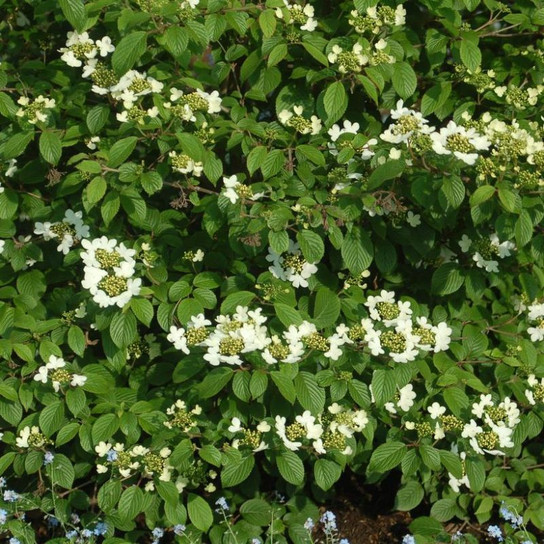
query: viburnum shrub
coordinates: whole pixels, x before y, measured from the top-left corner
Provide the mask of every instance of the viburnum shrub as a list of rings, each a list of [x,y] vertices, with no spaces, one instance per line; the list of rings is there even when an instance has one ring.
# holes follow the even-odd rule
[[[540,0],[503,3],[492,0],[349,1],[246,0],[2,0],[0,86],[0,431],[0,537],[14,544],[40,542],[210,542],[214,544],[344,542],[333,512],[324,510],[354,480],[389,494],[396,510],[413,511],[403,542],[411,543],[497,541],[531,544],[544,529],[544,458],[541,434],[544,420],[544,121],[544,3]]]

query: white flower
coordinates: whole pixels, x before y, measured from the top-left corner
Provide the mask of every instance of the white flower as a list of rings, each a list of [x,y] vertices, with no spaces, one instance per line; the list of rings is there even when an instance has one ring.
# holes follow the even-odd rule
[[[98,455],[99,457],[103,457],[107,455],[107,454],[112,448],[112,444],[108,442],[100,441],[98,445],[96,446],[95,447],[95,451]]]
[[[5,173],[6,178],[7,177],[13,177],[13,176],[18,169],[17,164],[17,159],[11,159],[8,163],[8,167]],[[4,191],[4,187],[0,188],[0,193]]]
[[[31,432],[31,427],[27,426],[20,431],[19,435],[20,436],[16,438],[16,443],[17,447],[22,448],[28,448],[29,446],[28,440],[30,436]]]
[[[408,211],[406,220],[411,227],[416,227],[420,225],[421,223],[420,215],[418,214],[414,214],[411,210],[409,211]]]
[[[435,132],[431,134],[432,143],[432,147],[435,153],[446,155],[452,154],[459,159],[469,165],[474,165],[478,157],[477,151],[488,150],[491,143],[486,137],[481,135],[473,128],[466,129],[465,127],[457,125],[454,121],[450,121],[447,126],[441,129],[439,133]]]
[[[110,53],[114,52],[115,51],[115,47],[112,43],[111,39],[107,36],[105,36],[100,40],[95,41],[96,45],[99,49],[100,56],[105,57]]]
[[[472,244],[472,240],[465,234],[464,233],[461,239],[458,243],[463,253],[464,253],[468,252]]]
[[[435,401],[432,405],[427,408],[428,411],[432,419],[436,419],[438,418],[446,412],[446,408]]]
[[[414,400],[417,396],[413,389],[412,383],[407,385],[400,389],[399,392],[400,397],[397,402],[397,406],[406,412],[414,405]]]
[[[287,438],[285,428],[286,418],[281,416],[275,416],[275,427],[277,435],[281,438],[284,444],[289,450],[293,451],[297,451],[302,445],[302,443],[297,441],[292,441]]]
[[[228,428],[228,432],[235,433],[240,431],[243,430],[240,419],[236,417],[233,417],[232,420],[231,424]]]
[[[87,377],[82,375],[74,374],[73,373],[70,385],[74,387],[77,386],[82,386],[86,383],[87,379]]]

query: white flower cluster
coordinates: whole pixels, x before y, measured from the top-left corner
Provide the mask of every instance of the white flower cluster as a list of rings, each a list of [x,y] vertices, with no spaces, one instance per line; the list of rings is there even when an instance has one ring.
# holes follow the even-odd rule
[[[11,159],[8,161],[8,165],[6,170],[4,174],[7,177],[13,177],[13,175],[17,172],[18,168],[17,163],[17,159]],[[0,193],[4,192],[4,188],[0,185]]]
[[[369,296],[365,305],[369,308],[371,317],[362,319],[360,324],[350,327],[340,323],[329,337],[321,335],[314,324],[304,321],[299,326],[291,325],[280,337],[276,334],[270,334],[265,325],[267,318],[262,315],[262,309],[252,310],[239,305],[233,315],[221,315],[216,318],[216,327],[210,330],[211,322],[202,314],[192,317],[186,327],[171,326],[167,339],[177,349],[188,355],[193,347],[206,348],[204,359],[214,366],[224,363],[231,365],[239,365],[243,363],[242,355],[257,352],[267,364],[298,362],[310,350],[321,352],[328,359],[336,361],[343,355],[343,345],[367,346],[374,356],[386,354],[396,362],[404,363],[414,360],[422,352],[436,352],[448,350],[452,331],[444,322],[432,326],[425,317],[412,318],[412,310],[409,302],[395,301],[394,293],[383,290],[379,296]]]
[[[175,403],[166,410],[166,414],[171,417],[168,421],[164,422],[164,426],[170,429],[179,428],[185,432],[187,432],[192,428],[196,427],[197,423],[193,416],[202,414],[202,409],[199,405],[195,405],[195,407],[189,411],[185,402],[180,399],[178,399]]]
[[[369,421],[366,411],[362,410],[354,410],[335,403],[328,407],[327,413],[320,414],[315,418],[308,409],[301,415],[295,416],[295,422],[288,425],[285,416],[275,416],[275,430],[277,435],[281,440],[286,448],[292,451],[297,451],[305,445],[305,441],[312,441],[311,445],[317,454],[324,454],[332,450],[337,450],[344,455],[351,455],[353,451],[350,445],[348,445],[346,439],[353,437],[354,433],[363,431]]]
[[[520,110],[524,110],[529,106],[535,106],[538,102],[540,96],[544,91],[544,85],[538,85],[535,87],[526,87],[520,88],[520,86],[510,84],[508,85],[498,86],[494,88],[494,92],[498,97],[502,98],[504,97],[507,104],[514,106],[515,109]]]
[[[223,182],[225,189],[222,193],[222,195],[229,199],[233,205],[241,199],[246,199],[255,201],[263,197],[265,193],[254,193],[251,187],[241,183],[235,174],[229,177],[223,177]]]
[[[414,390],[412,384],[407,384],[406,386],[399,388],[394,400],[384,404],[384,408],[391,414],[397,414],[399,409],[407,413],[413,405],[415,400],[417,396]],[[369,386],[371,393],[372,397],[372,401],[375,402],[371,386]]]
[[[153,452],[148,448],[141,445],[135,445],[126,451],[124,444],[120,443],[113,444],[109,442],[102,441],[95,447],[95,451],[100,458],[105,458],[101,463],[97,464],[97,473],[106,473],[109,468],[115,468],[123,478],[127,478],[139,472],[145,478],[152,478],[156,475],[160,481],[170,481],[174,468],[169,462],[169,458],[171,454],[171,450],[167,447],[162,448],[159,452]]]
[[[203,171],[203,163],[199,161],[196,161],[186,154],[174,151],[170,151],[169,155],[173,171],[176,172],[186,174],[191,174],[197,177],[200,177]]]
[[[108,89],[93,86],[93,90],[99,94],[106,94],[109,92],[115,100],[122,102],[124,109],[121,113],[116,114],[117,120],[121,122],[136,121],[140,124],[144,123],[145,117],[154,118],[159,115],[159,111],[156,106],[146,109],[136,105],[140,98],[148,95],[160,93],[163,90],[164,84],[149,76],[136,70],[131,70],[123,75],[117,83]]]
[[[73,373],[66,370],[66,363],[63,358],[50,355],[48,362],[39,368],[37,372],[34,376],[34,380],[45,384],[51,379],[54,391],[58,392],[62,386],[68,384],[73,387],[84,385],[87,380],[86,376]]]
[[[365,13],[361,14],[358,10],[352,10],[350,14],[349,23],[357,33],[362,34],[366,32],[373,34],[380,34],[384,29],[384,27],[403,26],[405,22],[406,11],[403,4],[398,4],[395,9],[388,6],[373,6],[367,7]]]
[[[25,426],[19,433],[19,435],[16,439],[16,443],[17,447],[22,448],[33,448],[40,449],[52,443],[49,439],[46,438],[40,430],[38,426]]]
[[[276,17],[283,20],[288,24],[299,25],[300,30],[305,30],[311,32],[317,28],[318,22],[314,17],[315,15],[315,11],[312,5],[306,4],[303,6],[293,3],[291,3],[287,0],[283,0],[285,8],[278,7],[275,11]]]
[[[337,63],[339,66],[338,70],[342,73],[355,72],[360,72],[365,65],[368,64],[369,60],[368,56],[363,54],[363,45],[357,43],[352,46],[352,51],[345,51],[337,44],[333,45],[332,50],[328,55],[328,59],[331,64]]]
[[[317,266],[313,263],[308,263],[302,254],[299,246],[296,242],[289,240],[288,254],[284,256],[275,252],[270,246],[268,250],[269,252],[265,259],[273,264],[268,269],[275,277],[281,280],[290,282],[295,288],[302,287],[308,287],[308,279],[318,271]]]
[[[36,222],[34,230],[34,233],[43,237],[47,241],[54,239],[61,240],[56,250],[66,255],[74,245],[84,239],[89,237],[89,227],[83,223],[81,211],[75,212],[69,209],[65,211],[65,215],[62,221],[53,223],[49,222]]]
[[[358,332],[358,339],[367,343],[372,355],[377,356],[385,353],[396,362],[403,363],[415,360],[421,351],[427,351],[438,352],[447,350],[451,340],[452,329],[444,322],[432,326],[425,317],[417,317],[414,322],[410,302],[396,301],[394,292],[389,292],[382,290],[379,296],[369,296],[365,304],[369,311],[370,318],[362,318]],[[352,326],[352,338],[354,330]]]
[[[270,431],[271,427],[268,422],[263,420],[257,425],[255,430],[243,427],[240,418],[234,417],[228,429],[229,432],[236,434],[242,433],[244,438],[236,438],[232,441],[231,446],[237,449],[246,446],[250,447],[253,452],[263,451],[263,450],[268,449],[269,445],[262,439],[262,434]]]
[[[309,120],[302,116],[304,110],[303,106],[295,105],[292,112],[285,109],[278,113],[278,119],[283,125],[294,128],[298,132],[302,134],[307,134],[316,135],[322,130],[322,121],[315,115],[311,116],[310,120]]]
[[[53,109],[56,105],[56,100],[47,98],[40,94],[34,101],[29,98],[21,95],[17,102],[21,107],[17,110],[16,115],[17,116],[24,119],[30,124],[34,124],[47,121],[48,113],[46,110]]]
[[[452,155],[469,165],[474,165],[479,156],[479,151],[489,150],[491,143],[487,136],[480,134],[474,127],[468,128],[457,124],[452,120],[448,122],[447,126],[436,131],[435,127],[428,125],[428,120],[423,117],[421,113],[405,107],[403,101],[399,99],[396,109],[391,111],[391,118],[396,120],[379,137],[386,142],[397,144],[401,143],[413,147],[425,149],[431,149],[438,155]]]
[[[544,377],[538,380],[534,374],[530,374],[528,377],[527,382],[531,389],[525,389],[525,395],[531,405],[536,405],[537,402],[544,402]]]
[[[82,240],[82,246],[86,250],[80,254],[85,266],[85,276],[81,286],[90,291],[93,296],[93,300],[101,307],[107,307],[115,305],[121,308],[134,296],[139,294],[141,287],[141,278],[133,278],[135,271],[135,250],[126,248],[123,243],[118,244],[116,240],[103,237],[92,240]]]
[[[191,93],[186,93],[174,87],[170,89],[170,102],[165,102],[164,106],[171,111],[173,115],[185,121],[196,121],[195,113],[199,111],[206,112],[210,114],[220,113],[222,100],[218,91],[213,91],[212,93],[208,93],[199,89]]]
[[[83,66],[84,62],[88,64],[91,59],[94,59],[98,56],[105,57],[116,49],[107,35],[95,42],[89,36],[87,32],[80,33],[74,32],[68,32],[67,37],[66,46],[58,50],[62,53],[61,59],[69,66],[74,67],[79,67]]]
[[[471,248],[474,252],[472,258],[478,268],[483,268],[488,272],[499,273],[497,257],[501,259],[511,256],[511,252],[516,249],[515,243],[508,241],[500,242],[497,234],[493,233],[488,237],[474,241],[464,234],[458,243],[463,253],[468,253]]]
[[[512,436],[514,429],[520,421],[520,411],[515,403],[507,397],[497,405],[490,394],[486,395],[481,394],[479,403],[474,403],[472,407],[472,413],[477,419],[471,419],[470,423],[464,425],[462,432],[462,438],[468,438],[474,451],[480,454],[488,453],[492,455],[505,455],[503,449],[513,447]]]

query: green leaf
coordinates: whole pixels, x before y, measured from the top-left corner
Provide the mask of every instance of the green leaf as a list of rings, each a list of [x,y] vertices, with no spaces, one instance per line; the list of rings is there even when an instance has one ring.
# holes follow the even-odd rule
[[[186,50],[188,43],[188,34],[181,26],[173,25],[168,27],[163,36],[164,38],[162,42],[167,50],[175,57],[181,56]]]
[[[400,464],[407,450],[406,446],[404,443],[392,441],[394,442],[387,442],[377,447],[372,454],[368,467],[368,473],[374,472],[385,473]]]
[[[232,487],[240,484],[248,478],[255,464],[255,459],[252,454],[246,457],[240,457],[238,460],[230,459],[222,470],[221,473],[221,482],[224,487]]]
[[[132,136],[116,141],[110,149],[109,157],[108,166],[112,168],[116,168],[124,162],[130,156],[134,149],[138,140],[137,137]]]
[[[69,389],[66,393],[66,402],[67,406],[70,411],[74,416],[78,416],[87,406],[87,400],[85,392],[79,387]]]
[[[470,203],[471,207],[478,205],[490,199],[494,195],[495,191],[495,187],[489,185],[485,185],[477,188],[475,192],[471,195],[470,199]]]
[[[465,187],[459,176],[449,175],[444,178],[442,189],[450,206],[455,209],[459,208],[463,201],[465,196]]]
[[[46,471],[53,485],[62,487],[66,489],[71,489],[75,478],[75,471],[73,466],[69,459],[64,455],[59,453],[55,453],[53,462],[46,467]]]
[[[267,150],[265,146],[255,146],[250,152],[247,157],[247,166],[248,170],[251,175],[262,166],[267,155]]]
[[[56,165],[60,159],[62,152],[62,147],[60,138],[56,132],[45,131],[40,135],[39,142],[39,148],[41,156],[49,163],[53,165]]]
[[[81,328],[77,327],[79,326],[72,325],[68,332],[68,344],[73,351],[79,356],[83,356],[85,350],[86,344],[85,336]]]
[[[319,166],[325,166],[326,162],[325,157],[315,146],[304,144],[297,146],[296,151],[297,156],[301,155],[313,163]]]
[[[472,458],[467,458],[465,462],[466,473],[468,477],[470,484],[470,488],[472,492],[477,493],[483,489],[485,483],[486,477],[485,465],[483,461],[484,460]]]
[[[521,212],[519,217],[516,222],[514,230],[515,234],[516,243],[518,247],[522,247],[526,245],[532,239],[533,231],[533,223],[529,214],[527,210],[523,209]]]
[[[143,173],[140,179],[142,187],[147,194],[151,195],[161,190],[163,186],[163,180],[160,174],[157,172],[152,171]]]
[[[51,437],[54,433],[60,429],[64,421],[64,403],[61,401],[55,401],[44,408],[39,415],[39,426],[41,430],[46,437]]]
[[[170,481],[161,481],[159,478],[156,483],[157,490],[159,494],[165,501],[171,505],[175,505],[179,502],[179,498],[180,494],[176,487],[174,483]]]
[[[220,310],[222,314],[227,314],[231,313],[235,311],[238,305],[246,306],[256,297],[255,293],[248,291],[238,291],[240,292],[233,293],[227,296],[222,303]]]
[[[415,481],[410,481],[400,488],[396,495],[394,509],[402,511],[410,511],[420,504],[424,496],[424,490],[420,483]]]
[[[152,304],[149,300],[142,298],[132,298],[130,302],[130,306],[136,317],[139,321],[149,327],[153,318],[154,314],[154,309]]]
[[[447,295],[455,292],[464,284],[464,277],[458,264],[454,263],[445,263],[438,268],[433,274],[431,282],[431,292],[440,295]]]
[[[89,204],[95,204],[101,200],[104,196],[106,192],[107,188],[107,184],[104,178],[100,177],[95,177],[90,181],[85,190],[85,193]]]
[[[136,31],[124,37],[116,47],[111,58],[112,66],[115,72],[118,76],[122,76],[135,65],[135,64],[145,52],[147,47],[147,33],[144,31]]]
[[[431,469],[436,471],[440,469],[441,465],[440,454],[439,450],[429,445],[423,445],[419,447],[419,452],[425,465]]]
[[[245,520],[252,525],[265,526],[270,523],[272,514],[272,508],[267,502],[261,499],[250,499],[242,504],[239,511],[243,518]]]
[[[309,410],[314,414],[318,414],[322,412],[325,405],[325,398],[326,400],[325,390],[318,385],[314,375],[306,371],[300,371],[294,379],[294,383],[298,401],[304,409]]]
[[[286,304],[280,303],[275,303],[274,307],[277,317],[285,327],[289,327],[291,325],[300,325],[303,321],[302,317],[298,311],[290,306]]]
[[[393,398],[397,390],[396,385],[395,373],[390,370],[382,369],[377,369],[373,371],[372,384],[372,392],[377,406],[382,406]]]
[[[113,479],[106,482],[99,488],[97,496],[98,505],[107,515],[117,504],[121,495],[122,487],[120,480]]]
[[[204,532],[206,532],[211,526],[213,522],[213,513],[208,503],[201,497],[192,493],[189,493],[187,503],[187,509],[190,521],[196,528]]]
[[[460,56],[463,63],[471,72],[475,72],[481,64],[482,57],[481,52],[478,46],[478,43],[468,39],[462,39],[460,47]]]
[[[267,66],[275,66],[280,62],[287,56],[288,52],[287,44],[283,43],[280,43],[273,48],[270,52],[268,59]]]
[[[84,4],[83,0],[57,0],[60,6],[64,15],[70,24],[75,28],[77,32],[82,32],[86,26],[87,20]]]
[[[143,511],[144,503],[144,495],[142,490],[137,486],[134,485],[127,488],[122,494],[118,504],[118,512],[120,517],[126,520],[133,520],[139,513]]]
[[[345,236],[341,249],[341,254],[347,268],[355,275],[362,273],[371,263],[373,259],[373,246],[371,241],[369,235],[358,226],[354,226],[349,233]]]
[[[12,136],[4,143],[2,148],[4,159],[7,160],[15,158],[24,152],[29,143],[33,140],[34,136],[34,132],[24,132],[22,133],[18,133]]]
[[[262,11],[258,18],[259,25],[262,31],[265,38],[270,38],[274,33],[276,29],[277,19],[273,9],[267,9]]]
[[[305,472],[302,460],[293,451],[285,451],[275,458],[278,469],[282,477],[288,482],[294,485],[301,485],[304,480],[304,476]]]
[[[293,379],[279,371],[273,371],[269,374],[272,380],[278,389],[281,395],[291,404],[295,403],[296,397],[296,390],[292,380]]]
[[[99,417],[94,423],[92,427],[92,438],[93,444],[97,444],[101,441],[110,440],[117,431],[119,427],[119,419],[117,415],[109,413],[111,414],[105,414]]]
[[[314,306],[314,316],[313,321],[317,328],[324,328],[335,325],[340,313],[341,307],[341,303],[339,298],[335,292],[325,287],[323,287],[318,289]]]
[[[137,325],[135,315],[131,312],[124,313],[116,313],[112,319],[110,326],[110,331],[111,337],[116,346],[120,348],[126,347],[135,340],[137,332]]]
[[[348,98],[345,90],[344,85],[341,81],[337,81],[329,85],[324,95],[323,102],[325,111],[327,115],[327,125],[330,126],[344,115],[348,105]]]
[[[289,237],[286,231],[284,230],[278,232],[270,231],[268,233],[268,238],[269,244],[272,250],[279,254],[281,254],[288,251],[289,245]]]
[[[415,93],[417,86],[417,77],[412,67],[406,62],[397,63],[393,65],[393,73],[392,78],[393,88],[401,98],[406,99],[410,97]]]
[[[92,134],[97,134],[105,125],[108,119],[110,112],[111,111],[109,107],[102,105],[98,105],[90,109],[86,117],[86,123],[89,130]]]
[[[456,514],[456,504],[454,499],[440,499],[434,503],[431,509],[431,513],[432,517],[441,522],[446,522],[453,518]]]
[[[283,150],[275,149],[268,153],[261,166],[261,170],[263,177],[265,180],[275,175],[280,172],[283,167],[285,163],[285,158]]]
[[[220,367],[215,369],[214,369],[205,376],[204,380],[195,387],[202,397],[203,398],[211,398],[221,391],[229,382],[233,377],[233,370],[229,368]]]
[[[314,264],[319,262],[323,257],[325,250],[322,237],[310,230],[307,229],[297,232],[297,241],[304,257],[309,263]]]
[[[102,204],[101,209],[101,215],[104,222],[107,227],[117,214],[119,210],[120,206],[120,199],[118,194],[114,192],[110,191],[106,196]]]
[[[405,161],[397,160],[390,160],[376,167],[369,177],[367,184],[368,190],[373,190],[381,186],[383,182],[398,177],[404,170],[406,166]]]
[[[318,486],[325,491],[331,488],[339,479],[342,473],[342,468],[336,463],[332,461],[324,459],[318,459],[314,466],[314,474],[315,480]]]

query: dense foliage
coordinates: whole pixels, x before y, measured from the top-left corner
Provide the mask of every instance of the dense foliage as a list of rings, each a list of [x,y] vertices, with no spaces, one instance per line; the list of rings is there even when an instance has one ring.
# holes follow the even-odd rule
[[[491,541],[533,543],[544,528],[544,461],[541,435],[544,417],[544,200],[544,127],[541,115],[544,89],[544,1],[497,2],[493,0],[345,1],[141,0],[0,0],[2,41],[0,56],[0,397],[0,535],[14,544],[39,542],[124,542],[301,543],[340,540],[333,513],[318,510],[334,496],[343,474],[352,474],[363,484],[379,484],[392,472],[399,474],[394,507],[415,517],[403,542],[478,542],[467,525],[477,523]]]

